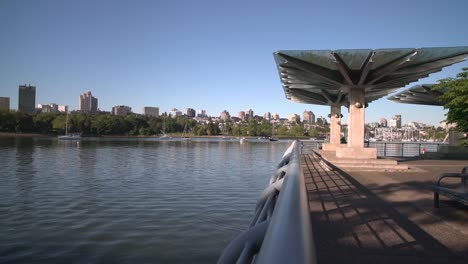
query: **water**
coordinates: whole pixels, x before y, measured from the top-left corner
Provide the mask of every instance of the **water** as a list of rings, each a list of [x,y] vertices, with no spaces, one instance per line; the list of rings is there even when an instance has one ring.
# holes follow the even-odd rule
[[[24,138],[0,138],[0,262],[57,263],[214,263],[230,240],[246,228],[253,215],[256,200],[290,142],[248,142],[242,145],[237,141],[205,140],[201,139],[190,142],[161,141],[152,139],[86,139],[78,143],[70,141],[61,142],[54,139]]]

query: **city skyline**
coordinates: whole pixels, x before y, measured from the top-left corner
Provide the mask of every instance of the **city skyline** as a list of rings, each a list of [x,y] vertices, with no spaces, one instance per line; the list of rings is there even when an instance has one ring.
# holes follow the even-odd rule
[[[0,43],[1,61],[0,97],[10,97],[10,108],[18,109],[17,86],[23,83],[30,83],[37,87],[36,102],[70,105],[70,109],[78,109],[76,96],[90,89],[99,101],[99,108],[108,111],[117,105],[129,105],[137,114],[146,106],[158,106],[162,113],[174,108],[206,109],[210,115],[218,115],[227,108],[233,116],[237,111],[252,108],[259,115],[268,112],[277,112],[283,119],[293,113],[301,114],[305,110],[312,110],[316,116],[328,116],[329,107],[288,102],[285,97],[271,53],[283,49],[393,48],[447,46],[465,46],[468,42],[468,36],[459,31],[459,26],[468,20],[463,10],[468,7],[468,3],[433,3],[429,6],[423,1],[393,1],[390,6],[388,2],[365,1],[336,3],[343,8],[336,9],[327,2],[321,2],[281,5],[245,2],[221,3],[217,1],[203,1],[195,3],[124,2],[58,1],[25,2],[1,1],[0,6],[0,32],[5,40]],[[397,114],[402,114],[403,123],[417,121],[437,126],[445,117],[443,107],[403,105],[390,102],[384,98],[370,104],[366,112],[366,122],[378,121],[382,117],[388,119]],[[453,77],[464,67],[468,67],[467,61],[447,68],[405,88],[424,83],[433,83],[442,78]],[[435,19],[427,21],[426,14],[436,12],[440,15]],[[347,123],[347,110],[343,107],[344,123]],[[394,19],[393,13],[398,13],[400,19]],[[24,35],[30,40],[24,42]],[[277,19],[285,16],[289,19]]]
[[[87,91],[79,95],[78,109],[70,109],[68,105],[59,105],[54,102],[50,102],[46,104],[38,103],[35,107],[36,110],[40,110],[44,107],[49,108],[54,104],[58,110],[54,112],[61,112],[76,111],[88,113],[97,111],[108,112],[115,115],[126,115],[132,113],[144,115],[154,116],[166,114],[172,116],[187,115],[186,111],[189,109],[194,111],[196,110],[190,107],[184,107],[185,111],[183,113],[177,107],[173,107],[169,110],[160,112],[160,107],[156,106],[144,106],[140,112],[133,111],[131,106],[128,106],[120,104],[115,104],[110,110],[104,109],[100,109],[97,104],[98,99],[92,96],[92,91]],[[323,115],[316,115],[315,112],[309,109],[305,109],[302,113],[290,113],[283,116],[274,111],[268,111],[264,113],[258,113],[254,109],[248,108],[244,110],[237,110],[239,111],[237,115],[233,114],[236,110],[229,110],[224,109],[218,116],[216,113],[211,114],[206,112],[206,109],[197,109],[196,112],[204,112],[203,116],[211,117],[215,117],[223,119],[223,114],[227,113],[230,116],[234,116],[238,117],[242,112],[246,117],[245,119],[251,115],[250,113],[257,113],[252,116],[257,116],[265,118],[265,115],[269,114],[278,115],[278,119],[290,119],[292,115],[300,116],[300,120],[304,121],[305,114],[306,115],[312,114],[313,119],[328,118]],[[366,124],[375,123],[381,123],[383,119],[392,121],[398,117],[399,119],[399,125],[395,127],[401,127],[401,125],[415,122],[438,127],[442,121],[437,124],[431,124],[418,120],[408,120],[403,123],[401,113],[390,114],[390,117],[380,117],[379,120],[370,120],[366,119]],[[26,85],[19,85],[19,95],[25,87],[34,87],[34,97],[36,96],[37,88],[36,86],[30,84]],[[90,102],[85,104],[85,110],[80,109],[83,105],[83,101],[86,97]],[[157,115],[153,114],[146,114],[146,109],[154,111],[157,109]],[[347,125],[346,118],[342,118],[342,124]],[[3,98],[11,100],[9,97],[0,97]],[[21,111],[18,109],[14,109],[10,107],[10,110],[16,110]],[[302,104],[306,106],[311,104]],[[342,108],[347,109],[343,105]],[[177,115],[175,112],[181,113]],[[90,110],[93,108],[94,106],[94,110]],[[91,104],[95,105],[92,107]],[[125,108],[125,110],[120,110]]]

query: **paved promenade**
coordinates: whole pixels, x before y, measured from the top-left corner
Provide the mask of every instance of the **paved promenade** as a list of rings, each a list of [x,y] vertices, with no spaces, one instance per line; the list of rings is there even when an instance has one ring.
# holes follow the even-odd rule
[[[326,163],[317,154],[302,154],[302,164],[308,195],[314,235],[319,263],[451,263],[468,263],[468,207],[449,201],[441,196],[440,210],[433,208],[433,195],[431,188],[434,178],[442,172],[459,172],[463,166],[468,166],[468,161],[450,161],[432,160],[400,161],[409,166],[410,170],[403,172],[364,172],[356,171],[346,172]]]

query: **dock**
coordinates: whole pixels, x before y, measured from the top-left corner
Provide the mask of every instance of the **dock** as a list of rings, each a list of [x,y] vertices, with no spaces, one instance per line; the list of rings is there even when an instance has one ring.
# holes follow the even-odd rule
[[[301,168],[304,175],[318,263],[400,263],[468,263],[468,207],[446,200],[441,200],[440,210],[433,208],[433,193],[431,187],[436,176],[444,172],[459,172],[461,168],[468,165],[468,160],[400,160],[399,164],[408,166],[407,170],[384,171],[386,170],[375,171],[341,168],[327,161],[314,151],[301,154]]]

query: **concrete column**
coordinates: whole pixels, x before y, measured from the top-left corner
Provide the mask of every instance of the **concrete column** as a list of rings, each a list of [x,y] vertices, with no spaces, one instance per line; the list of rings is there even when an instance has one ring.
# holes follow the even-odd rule
[[[330,134],[330,144],[336,145],[340,145],[341,133],[341,106],[339,105],[333,105],[332,104],[330,113],[331,113]]]
[[[349,90],[349,106],[348,139],[348,146],[340,146],[336,148],[336,157],[340,158],[357,159],[377,159],[377,148],[364,148],[365,118],[365,93],[364,89],[354,88]]]
[[[330,117],[331,121],[330,126],[330,143],[326,144],[323,144],[322,147],[324,151],[336,151],[337,146],[340,146],[341,132],[341,106],[339,105],[331,105]]]
[[[349,108],[348,137],[348,147],[364,147],[365,117],[365,93],[364,89],[350,89],[349,96],[349,101],[350,105]],[[356,106],[360,103],[360,107]]]

